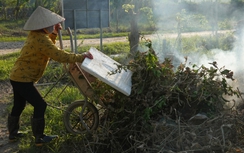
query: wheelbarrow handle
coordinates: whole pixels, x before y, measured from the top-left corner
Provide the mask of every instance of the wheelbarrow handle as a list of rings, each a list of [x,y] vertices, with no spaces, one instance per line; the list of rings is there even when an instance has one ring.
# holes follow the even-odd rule
[[[67,30],[70,37],[70,41],[71,51],[74,52],[73,38],[72,33],[70,27],[68,27]]]
[[[58,33],[60,45],[60,48],[63,49],[63,44],[61,31],[62,30],[58,29]]]

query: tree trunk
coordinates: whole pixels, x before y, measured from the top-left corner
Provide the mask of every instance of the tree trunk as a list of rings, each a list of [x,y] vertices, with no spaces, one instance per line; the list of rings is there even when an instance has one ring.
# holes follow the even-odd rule
[[[118,29],[119,24],[119,20],[118,15],[119,13],[117,8],[116,13],[116,31],[118,34],[119,31],[119,27]]]
[[[7,8],[5,7],[3,8],[4,12],[4,19],[7,20],[7,15],[8,17],[7,12]]]
[[[19,15],[20,7],[18,6],[16,6],[14,12],[16,21],[18,19]]]
[[[136,55],[134,54],[138,51],[139,39],[140,35],[139,32],[137,20],[137,14],[133,14],[132,12],[131,24],[130,22],[131,26],[131,31],[129,35],[130,52],[133,55],[131,56]]]
[[[37,8],[39,6],[43,6],[43,4],[42,0],[35,0],[35,8]]]
[[[20,5],[20,0],[17,0],[15,10],[14,8],[15,19],[17,20],[19,15]]]

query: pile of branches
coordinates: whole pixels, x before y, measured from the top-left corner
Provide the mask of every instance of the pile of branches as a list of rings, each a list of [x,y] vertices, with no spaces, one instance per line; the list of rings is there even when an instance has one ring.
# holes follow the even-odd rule
[[[237,142],[239,146],[244,144],[240,141],[243,136],[243,119],[238,110],[228,109],[224,109],[225,104],[230,101],[235,102],[233,99],[241,98],[239,90],[232,87],[227,83],[233,80],[233,72],[223,67],[218,67],[216,62],[210,63],[210,68],[203,66],[192,65],[191,68],[186,66],[187,60],[177,68],[172,65],[171,60],[166,58],[163,63],[159,63],[158,59],[150,41],[147,42],[148,52],[138,52],[134,58],[128,65],[118,67],[115,73],[123,69],[133,71],[132,82],[132,94],[128,97],[114,90],[101,82],[93,84],[95,91],[106,104],[107,108],[113,108],[108,110],[103,115],[99,129],[90,138],[84,139],[86,146],[90,146],[84,149],[91,152],[109,152],[114,153],[129,152],[133,153],[138,152],[152,153],[157,152],[178,152],[182,151],[203,152],[210,152],[214,151],[225,152],[233,149],[237,150]],[[236,97],[234,98],[228,101],[229,97]]]

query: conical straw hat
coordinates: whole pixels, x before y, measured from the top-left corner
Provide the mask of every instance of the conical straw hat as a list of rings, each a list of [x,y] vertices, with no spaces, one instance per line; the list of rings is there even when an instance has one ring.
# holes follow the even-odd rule
[[[37,30],[52,26],[65,20],[63,17],[47,9],[40,6],[37,7],[37,8],[31,15],[25,24],[23,29],[29,31],[33,30]]]

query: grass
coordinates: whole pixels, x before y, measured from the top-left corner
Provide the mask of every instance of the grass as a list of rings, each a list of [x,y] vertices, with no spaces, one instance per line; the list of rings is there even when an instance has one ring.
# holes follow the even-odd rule
[[[19,55],[19,53],[11,53],[13,54],[9,54],[0,56],[0,80],[4,80],[3,81],[8,79],[9,78],[9,74],[12,67],[13,67],[14,63]]]
[[[28,32],[25,32],[19,36],[15,36],[12,34],[11,34],[7,36],[2,35],[0,38],[0,42],[6,42],[21,41],[25,41],[26,39],[27,34],[28,36]],[[78,34],[76,35],[77,39],[95,39],[100,38],[100,34],[92,34],[94,35],[86,34]],[[128,36],[128,33],[119,33],[115,34],[111,33],[103,33],[103,38],[119,37]],[[68,40],[70,39],[69,35],[68,35],[65,33],[63,33],[62,39],[64,40]]]
[[[63,114],[67,106],[74,101],[80,99],[84,99],[83,95],[79,91],[72,83],[69,83],[69,81],[62,80],[56,85],[44,85],[36,86],[38,90],[48,104],[45,117],[46,121],[45,134],[49,135],[54,134],[59,135],[59,139],[49,144],[39,148],[34,146],[34,140],[31,129],[30,119],[33,113],[33,107],[27,103],[26,107],[21,116],[21,126],[20,130],[27,133],[26,139],[21,139],[19,145],[19,152],[25,152],[34,153],[39,151],[41,152],[45,152],[49,153],[54,152],[68,152],[69,150],[62,147],[67,146],[68,148],[69,144],[66,142],[72,140],[73,136],[67,133],[63,122]],[[55,76],[61,76],[62,72],[58,70],[61,66],[57,69],[51,70],[51,67],[57,66],[57,62],[51,62],[49,66],[50,68],[47,73],[45,73],[41,81],[44,81],[43,78],[48,78],[51,72],[51,74],[56,71],[57,75]],[[8,107],[9,112],[12,106],[12,102]],[[79,137],[80,140],[82,138],[78,135],[73,137]],[[54,78],[56,77],[52,77],[53,81],[55,81]],[[65,78],[68,78],[67,74]],[[57,80],[60,78],[56,78],[56,82]]]
[[[49,153],[54,152],[72,152],[72,150],[81,150],[82,148],[81,142],[84,141],[82,135],[72,135],[67,132],[64,125],[63,120],[63,114],[67,106],[74,101],[80,99],[84,99],[83,95],[79,91],[73,84],[67,83],[70,81],[67,75],[61,79],[59,83],[50,91],[49,90],[54,85],[45,85],[47,83],[55,82],[61,77],[64,72],[63,65],[55,61],[51,61],[48,66],[44,74],[39,83],[43,85],[37,86],[38,90],[47,102],[49,106],[46,111],[46,121],[45,134],[56,134],[60,136],[60,138],[52,143],[40,148],[34,147],[34,140],[31,129],[30,123],[30,119],[33,113],[33,107],[28,104],[22,114],[21,119],[21,131],[27,132],[27,135],[25,139],[21,139],[19,145],[19,151],[32,153],[37,152],[45,152]],[[10,71],[20,53],[19,52],[0,56],[1,71],[1,75],[0,80],[8,80]],[[115,54],[122,52],[129,52],[128,43],[116,43],[112,44],[108,44],[104,46],[105,52],[107,53],[109,52]],[[10,111],[12,104],[11,102],[7,109]],[[81,51],[86,48],[82,47]],[[120,51],[124,49],[126,51]]]
[[[28,31],[25,31],[21,28],[24,26],[25,20],[18,20],[14,21],[1,21],[0,28],[0,42],[4,42],[21,41],[25,41],[27,34],[28,36]],[[100,38],[100,29],[86,29],[82,30],[77,30],[76,34],[76,38],[79,39],[91,39]],[[104,38],[119,37],[128,36],[129,32],[119,32],[117,33],[113,31],[109,28],[104,28],[102,32],[102,37]],[[62,39],[65,40],[69,40],[70,38],[68,34],[67,30],[63,29],[62,32]],[[149,31],[145,31],[140,34],[150,34],[153,32]],[[71,30],[73,34],[75,33],[73,32],[75,31]],[[124,28],[122,27],[121,27],[122,29]]]
[[[0,42],[6,42],[21,41],[25,41],[28,34],[28,32],[26,31],[8,31],[6,36],[6,33],[1,35],[0,40]],[[87,34],[77,33],[76,36],[77,39],[96,39],[100,38],[100,34],[99,33],[95,34]],[[102,37],[105,38],[121,37],[128,36],[129,32],[115,33],[110,32],[108,33],[106,32],[102,34]],[[69,40],[70,38],[66,31],[62,30],[62,39],[65,40]],[[144,32],[144,36],[146,34],[151,34],[151,32]],[[19,33],[18,35],[14,33]],[[0,27],[1,29],[1,25],[0,23]],[[73,34],[74,36],[74,33]]]
[[[129,43],[127,42],[114,42],[116,43],[103,44],[103,53],[104,53],[108,55],[114,55],[124,53],[128,53],[130,52]],[[85,52],[89,50],[91,46],[90,46],[84,45],[86,46],[78,47],[77,51],[78,49],[78,52],[83,53],[81,52]],[[95,45],[91,47],[95,47],[96,49],[100,50],[100,45]]]

